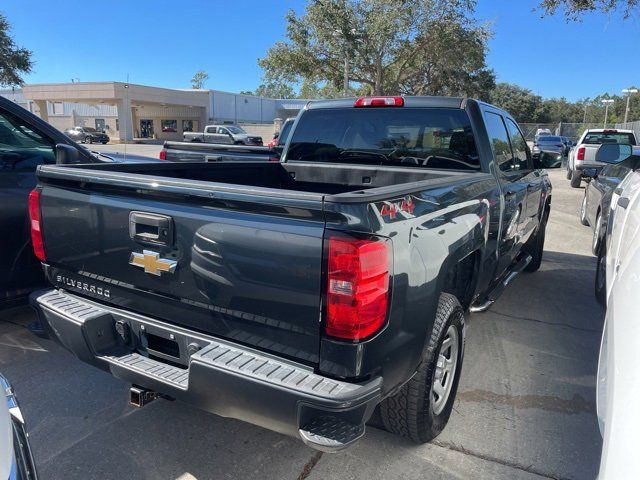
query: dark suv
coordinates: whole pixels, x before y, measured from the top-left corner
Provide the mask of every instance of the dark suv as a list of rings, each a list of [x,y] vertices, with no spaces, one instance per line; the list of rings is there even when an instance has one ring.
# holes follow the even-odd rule
[[[93,143],[100,143],[104,144],[108,143],[110,139],[108,135],[91,127],[76,126],[70,129],[66,129],[64,133],[72,139],[79,142],[84,143],[92,144]]]

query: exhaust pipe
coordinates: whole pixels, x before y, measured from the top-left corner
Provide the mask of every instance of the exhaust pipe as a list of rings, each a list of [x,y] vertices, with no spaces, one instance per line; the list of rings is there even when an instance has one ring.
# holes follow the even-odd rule
[[[129,404],[134,407],[141,408],[154,400],[160,396],[157,392],[140,387],[136,386],[132,386],[130,389],[130,395]]]

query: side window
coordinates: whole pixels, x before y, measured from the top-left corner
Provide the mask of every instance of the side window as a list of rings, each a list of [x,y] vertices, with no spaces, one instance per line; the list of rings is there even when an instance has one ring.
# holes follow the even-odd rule
[[[34,171],[38,165],[45,163],[55,163],[54,143],[49,139],[32,130],[25,122],[9,113],[0,111],[0,171],[16,171],[23,172]]]
[[[529,150],[525,139],[516,124],[511,119],[507,118],[506,121],[509,132],[509,135],[514,155],[514,170],[531,170],[531,164],[529,160]]]
[[[219,129],[218,127],[218,134],[228,135],[230,133],[224,128],[220,127]]]
[[[507,131],[505,125],[501,116],[490,112],[485,112],[485,121],[488,134],[496,162],[500,170],[507,172],[513,170],[513,157]]]

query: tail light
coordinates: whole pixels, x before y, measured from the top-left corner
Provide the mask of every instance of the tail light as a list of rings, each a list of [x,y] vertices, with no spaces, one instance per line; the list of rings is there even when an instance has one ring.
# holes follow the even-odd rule
[[[579,160],[584,161],[585,159],[585,154],[586,148],[584,147],[580,147],[577,151],[576,155],[576,159]]]
[[[275,156],[271,156],[270,158],[269,156],[269,162],[275,163],[279,163],[280,162],[280,158]]]
[[[386,322],[390,290],[391,257],[390,242],[385,240],[365,240],[342,237],[330,237],[328,243],[327,299],[325,331],[328,336],[357,341],[367,338],[378,332]]]
[[[379,96],[377,97],[361,97],[357,99],[354,103],[354,107],[404,107],[404,97],[399,97]]]
[[[165,161],[166,161],[166,150],[164,149],[162,149],[159,154],[159,159]]]
[[[30,192],[28,200],[28,208],[30,220],[30,226],[32,243],[34,254],[40,261],[45,262],[46,258],[42,233],[42,226],[40,206],[40,191],[36,189]]]

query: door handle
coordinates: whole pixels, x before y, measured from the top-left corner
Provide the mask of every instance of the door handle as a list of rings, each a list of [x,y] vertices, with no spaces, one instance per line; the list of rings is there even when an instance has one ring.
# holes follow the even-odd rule
[[[627,197],[622,197],[618,199],[617,205],[624,209],[626,209],[628,206],[630,202],[630,199]]]
[[[174,226],[173,219],[168,216],[144,212],[132,211],[129,216],[129,229],[130,237],[136,242],[169,247],[173,245],[174,231]]]

